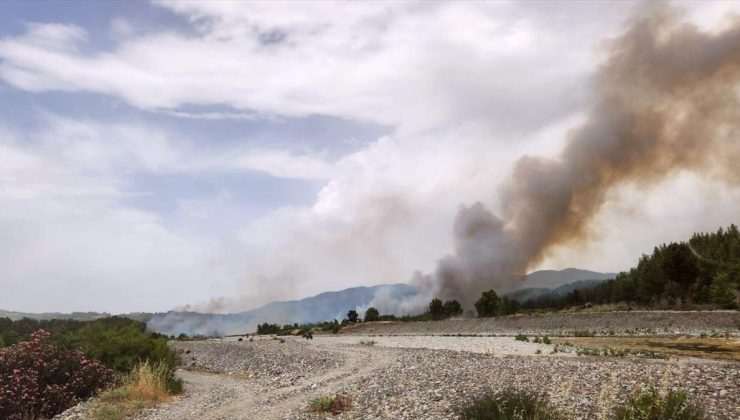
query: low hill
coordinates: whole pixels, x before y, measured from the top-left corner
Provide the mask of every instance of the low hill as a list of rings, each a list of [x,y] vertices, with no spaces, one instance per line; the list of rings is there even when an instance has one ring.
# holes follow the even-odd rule
[[[574,268],[568,268],[560,271],[552,270],[542,270],[531,273],[525,277],[522,283],[522,288],[556,288],[571,283],[584,280],[605,280],[614,278],[617,273],[604,273]]]
[[[529,300],[535,300],[543,298],[555,298],[562,297],[575,290],[580,290],[591,289],[606,280],[598,279],[589,279],[587,280],[579,280],[552,289],[548,288],[530,288],[520,289],[503,295],[522,303],[523,303]]]

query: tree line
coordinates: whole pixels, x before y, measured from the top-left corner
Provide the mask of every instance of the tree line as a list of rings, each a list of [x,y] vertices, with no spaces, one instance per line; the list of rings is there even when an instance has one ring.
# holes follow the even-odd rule
[[[650,255],[642,255],[636,267],[620,273],[613,279],[573,290],[564,296],[546,296],[521,302],[507,296],[500,296],[492,289],[483,291],[474,305],[478,317],[492,317],[539,310],[555,310],[589,304],[628,303],[651,308],[670,307],[687,308],[698,305],[727,309],[737,308],[737,297],[740,293],[740,232],[735,224],[710,233],[696,233],[686,242],[676,242],[657,246]],[[464,310],[457,300],[443,301],[435,297],[429,303],[425,312],[419,314],[398,316],[390,314],[381,315],[375,307],[368,308],[365,313],[364,322],[389,321],[411,322],[439,320],[462,315]],[[363,321],[355,310],[350,310],[341,323],[337,321],[305,325],[301,328],[319,327],[324,330],[338,332],[341,326]],[[258,333],[278,334],[297,329],[298,324],[282,326],[264,323],[258,327]],[[470,313],[465,316],[476,316]]]

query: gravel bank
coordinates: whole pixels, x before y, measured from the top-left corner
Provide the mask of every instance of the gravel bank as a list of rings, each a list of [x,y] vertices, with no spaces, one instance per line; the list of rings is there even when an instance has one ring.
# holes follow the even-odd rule
[[[373,346],[380,347],[416,349],[448,350],[469,352],[500,356],[505,355],[514,355],[545,356],[551,353],[555,346],[538,343],[518,341],[511,337],[458,337],[436,336],[375,336],[371,337],[345,336],[328,337],[322,336],[315,337],[316,344],[353,344],[358,345],[362,342],[367,343],[371,342]],[[573,356],[575,353],[558,353],[565,356]]]
[[[302,378],[315,376],[332,368],[336,368],[344,364],[343,356],[332,352],[321,350],[314,346],[307,346],[298,339],[292,337],[283,341],[268,337],[259,337],[250,342],[248,338],[241,342],[222,340],[170,342],[180,355],[186,369],[226,373],[230,375],[238,375],[269,387],[280,387],[292,385]]]
[[[438,350],[404,350],[398,356],[394,364],[372,375],[357,379],[355,385],[356,408],[346,415],[347,418],[442,419],[455,418],[456,410],[475,396],[507,387],[528,388],[547,394],[552,402],[571,418],[582,419],[604,418],[610,407],[622,401],[635,389],[653,384],[662,388],[689,388],[692,397],[703,406],[711,418],[726,419],[740,419],[739,364],[686,363],[633,359],[593,357],[564,358],[560,357],[535,357],[519,356],[491,357],[480,354]],[[297,411],[292,414],[296,419],[306,415]]]
[[[598,357],[549,355],[545,350],[539,355],[528,355],[540,345],[515,341],[512,337],[444,337],[438,336],[386,337],[326,336],[309,341],[289,336],[284,343],[271,339],[237,342],[222,340],[171,343],[188,357],[193,369],[181,373],[187,384],[185,394],[162,406],[142,413],[141,418],[152,420],[176,419],[312,419],[325,418],[350,419],[456,419],[459,408],[479,395],[509,387],[534,389],[547,395],[551,402],[571,419],[600,419],[636,389],[654,385],[662,389],[686,388],[712,419],[740,419],[740,363],[685,359],[659,360],[629,357]],[[316,396],[350,392],[354,399],[353,409],[339,416],[320,415],[307,411],[308,401]],[[86,418],[78,409],[73,417],[60,418]],[[374,340],[374,345],[357,344],[361,341]]]
[[[520,315],[492,318],[452,319],[440,321],[418,322],[376,322],[357,325],[342,329],[341,334],[375,335],[407,335],[458,334],[511,335],[519,333],[529,334],[570,335],[575,331],[590,330],[605,335],[611,332],[621,335],[641,334],[694,335],[730,332],[734,335],[740,335],[740,311],[700,311],[690,312],[668,311],[631,311],[627,312],[581,313],[562,313],[531,315]]]

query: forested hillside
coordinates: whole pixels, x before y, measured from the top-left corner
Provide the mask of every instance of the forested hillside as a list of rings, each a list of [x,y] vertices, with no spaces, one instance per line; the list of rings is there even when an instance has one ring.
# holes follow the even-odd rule
[[[549,298],[526,301],[524,308],[566,307],[587,302],[594,303],[631,302],[651,306],[683,306],[697,304],[710,304],[723,308],[735,308],[737,291],[740,287],[740,232],[735,224],[712,233],[697,233],[687,242],[664,244],[655,248],[651,255],[643,255],[636,266],[627,272],[620,273],[612,280],[605,281],[591,288],[579,289],[562,298]]]

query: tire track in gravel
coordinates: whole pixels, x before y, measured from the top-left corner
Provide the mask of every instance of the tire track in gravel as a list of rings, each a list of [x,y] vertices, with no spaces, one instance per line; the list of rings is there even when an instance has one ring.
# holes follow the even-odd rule
[[[182,371],[181,377],[187,382],[187,393],[174,401],[153,411],[143,418],[150,420],[169,419],[205,419],[210,420],[243,419],[277,419],[306,417],[305,410],[310,399],[320,394],[333,394],[343,391],[343,386],[393,363],[396,359],[396,352],[389,349],[374,349],[370,347],[351,345],[328,345],[316,344],[315,347],[332,353],[345,360],[341,366],[329,370],[321,375],[303,378],[295,385],[274,389],[269,389],[237,375],[216,374],[193,371]]]

